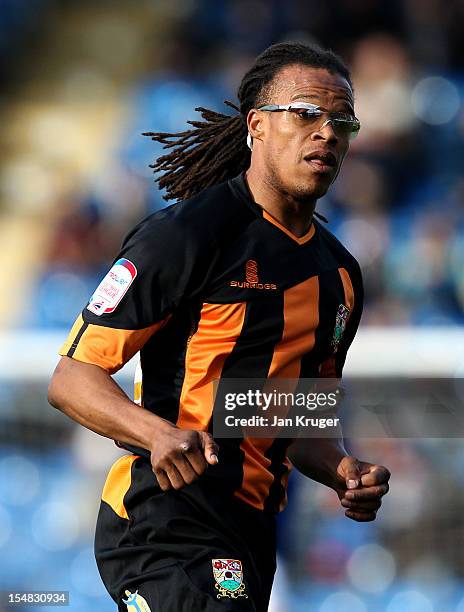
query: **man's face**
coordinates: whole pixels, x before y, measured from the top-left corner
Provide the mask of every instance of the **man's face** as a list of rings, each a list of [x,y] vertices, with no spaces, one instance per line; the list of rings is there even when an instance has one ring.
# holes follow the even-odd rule
[[[314,126],[298,113],[285,111],[279,112],[251,111],[249,118],[249,126],[257,129],[253,144],[259,146],[265,177],[275,189],[298,199],[316,199],[323,196],[336,176],[349,146],[349,135],[336,135],[332,123],[321,127],[328,116],[324,115]],[[281,105],[297,102],[307,102],[317,105],[326,111],[347,113],[354,115],[353,93],[349,84],[341,75],[331,73],[324,69],[310,67],[303,65],[291,65],[284,68],[275,76],[265,103]],[[316,158],[320,155],[322,160]]]

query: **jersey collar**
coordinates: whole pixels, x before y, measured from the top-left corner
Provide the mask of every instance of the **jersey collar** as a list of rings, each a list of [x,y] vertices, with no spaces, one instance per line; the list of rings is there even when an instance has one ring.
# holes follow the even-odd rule
[[[294,234],[284,226],[273,216],[254,200],[245,177],[245,171],[228,182],[234,194],[238,196],[241,200],[245,201],[248,206],[252,208],[256,215],[266,221],[272,224],[295,242],[300,245],[307,243],[315,235],[316,225],[314,219],[308,231],[303,236],[299,237]]]

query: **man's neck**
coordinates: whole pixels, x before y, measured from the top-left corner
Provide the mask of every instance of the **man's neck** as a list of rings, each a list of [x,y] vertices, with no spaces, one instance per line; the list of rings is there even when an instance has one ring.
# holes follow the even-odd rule
[[[307,233],[311,227],[313,214],[316,204],[316,200],[312,201],[308,200],[302,201],[295,198],[288,194],[284,194],[276,189],[262,178],[262,174],[249,168],[245,175],[248,186],[254,200],[287,229],[297,237],[301,237]]]

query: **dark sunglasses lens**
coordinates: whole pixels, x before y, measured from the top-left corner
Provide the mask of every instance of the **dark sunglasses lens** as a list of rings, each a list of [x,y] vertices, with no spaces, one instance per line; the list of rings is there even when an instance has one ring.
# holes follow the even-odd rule
[[[308,123],[313,123],[317,121],[321,117],[321,113],[317,111],[307,110],[303,110],[298,112],[298,114],[304,118]]]
[[[340,119],[334,119],[332,122],[335,130],[339,135],[344,137],[349,136],[352,140],[356,136],[359,131],[359,123],[348,120]]]

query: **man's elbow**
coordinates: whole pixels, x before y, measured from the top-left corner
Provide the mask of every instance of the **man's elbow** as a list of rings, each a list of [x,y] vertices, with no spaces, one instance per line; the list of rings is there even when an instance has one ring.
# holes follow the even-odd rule
[[[56,367],[49,384],[48,388],[47,399],[50,405],[62,411],[64,396],[64,390],[66,386],[66,377],[67,365],[63,357]]]
[[[57,409],[61,409],[60,395],[60,390],[61,384],[58,379],[59,377],[54,373],[50,381],[48,388],[47,399],[50,405]]]

